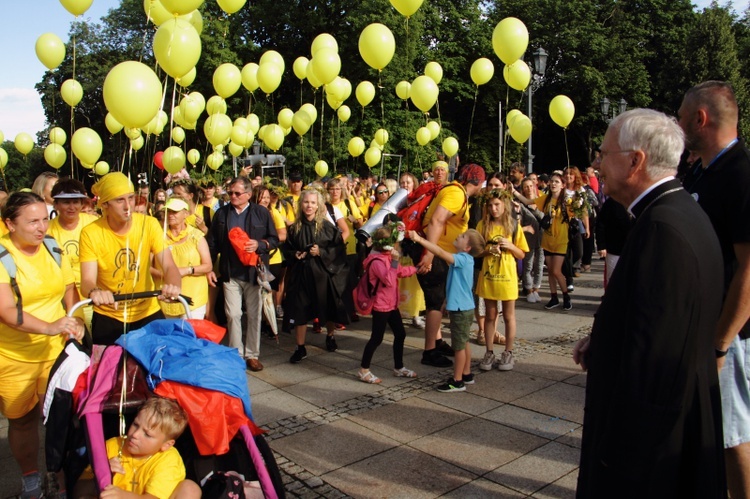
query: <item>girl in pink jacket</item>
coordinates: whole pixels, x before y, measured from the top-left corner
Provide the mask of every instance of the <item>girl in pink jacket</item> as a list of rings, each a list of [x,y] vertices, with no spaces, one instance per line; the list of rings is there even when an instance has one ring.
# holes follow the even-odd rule
[[[416,378],[417,374],[403,366],[403,349],[406,334],[398,307],[399,297],[398,278],[411,276],[416,273],[416,268],[412,266],[402,267],[399,263],[401,255],[394,245],[404,237],[403,225],[392,223],[376,229],[372,237],[373,247],[372,253],[364,260],[363,265],[366,271],[362,278],[367,278],[374,287],[375,298],[373,304],[371,337],[365,347],[358,376],[362,382],[377,384],[382,381],[369,370],[374,353],[383,340],[386,326],[389,325],[394,335],[393,351],[394,363],[394,377]]]

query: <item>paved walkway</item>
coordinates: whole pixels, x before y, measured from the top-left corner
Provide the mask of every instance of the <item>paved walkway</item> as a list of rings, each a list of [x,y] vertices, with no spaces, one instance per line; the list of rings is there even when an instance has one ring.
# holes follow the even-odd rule
[[[485,348],[472,343],[476,383],[462,393],[440,393],[435,390],[453,371],[420,365],[423,331],[408,326],[404,363],[420,375],[414,380],[393,377],[389,333],[373,359],[372,371],[384,381],[379,386],[361,383],[356,376],[363,347],[369,338],[370,320],[364,319],[337,334],[338,352],[325,352],[324,335],[308,334],[308,357],[296,366],[287,363],[295,344],[290,334],[281,333],[278,345],[273,340],[263,340],[261,359],[266,369],[248,376],[255,421],[268,431],[267,437],[276,455],[290,497],[394,497],[460,497],[557,498],[574,497],[577,474],[586,376],[571,360],[571,345],[590,330],[593,315],[602,293],[602,264],[596,261],[592,272],[577,279],[572,311],[543,310],[549,293],[542,292],[543,304],[529,304],[522,298],[517,304],[518,333],[515,370],[479,372],[477,364]],[[20,474],[7,446],[7,420],[0,421],[0,497],[10,497],[17,492]]]

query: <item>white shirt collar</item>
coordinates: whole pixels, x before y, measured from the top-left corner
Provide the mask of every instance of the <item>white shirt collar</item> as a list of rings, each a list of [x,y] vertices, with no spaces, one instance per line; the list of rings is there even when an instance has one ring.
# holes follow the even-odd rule
[[[656,182],[649,187],[640,194],[629,206],[627,210],[631,216],[634,216],[632,210],[635,205],[649,193],[654,189],[660,185],[674,179],[674,176],[668,176]]]

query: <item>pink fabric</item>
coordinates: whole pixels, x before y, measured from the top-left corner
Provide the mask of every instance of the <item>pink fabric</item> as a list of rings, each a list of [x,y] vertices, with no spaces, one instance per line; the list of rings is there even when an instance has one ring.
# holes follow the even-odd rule
[[[596,176],[592,175],[589,175],[589,184],[590,186],[596,194],[599,194],[599,188],[600,190],[599,182]]]
[[[265,498],[270,499],[277,499],[277,495],[263,458],[256,444],[252,433],[250,429],[247,425],[243,425],[240,429],[255,467]]]
[[[363,265],[366,267],[369,261],[373,260],[368,272],[368,278],[372,285],[379,283],[372,309],[379,312],[389,312],[394,310],[398,307],[399,295],[398,278],[408,277],[416,273],[417,269],[413,266],[401,266],[400,264],[395,269],[391,265],[391,256],[389,251],[384,253],[374,251],[367,258]]]

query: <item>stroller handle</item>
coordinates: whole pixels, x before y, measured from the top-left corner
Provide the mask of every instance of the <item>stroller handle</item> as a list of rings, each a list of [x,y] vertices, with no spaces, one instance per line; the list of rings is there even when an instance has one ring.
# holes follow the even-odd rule
[[[161,291],[157,290],[126,294],[114,295],[115,302],[157,297],[161,295]],[[189,320],[191,318],[190,305],[192,305],[192,298],[182,295],[176,296],[176,301],[182,304],[184,308],[186,316]],[[75,303],[67,313],[67,317],[72,317],[76,310],[93,302],[88,298]]]

